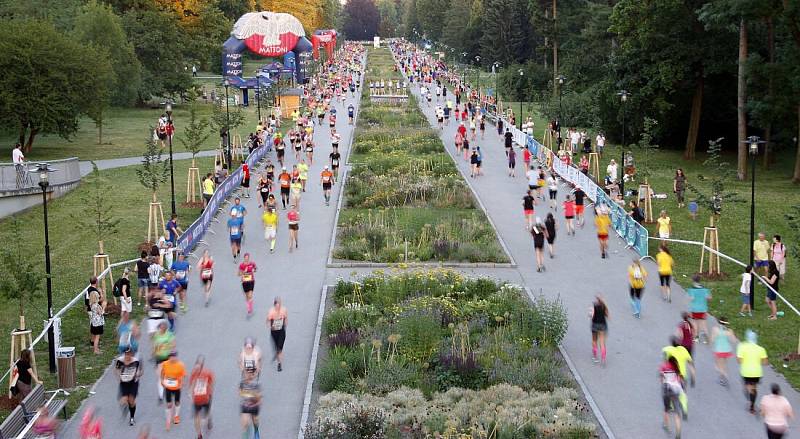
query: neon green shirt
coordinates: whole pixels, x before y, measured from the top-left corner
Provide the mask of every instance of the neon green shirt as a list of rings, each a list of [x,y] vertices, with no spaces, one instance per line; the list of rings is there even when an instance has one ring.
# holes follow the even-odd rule
[[[762,364],[763,360],[767,358],[766,350],[762,347],[756,344],[748,342],[741,342],[737,348],[737,356],[740,361],[740,372],[742,377],[755,378],[759,378],[763,376],[763,368]]]

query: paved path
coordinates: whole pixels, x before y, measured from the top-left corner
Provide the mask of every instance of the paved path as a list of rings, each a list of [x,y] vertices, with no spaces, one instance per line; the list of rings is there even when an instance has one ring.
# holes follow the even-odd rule
[[[262,439],[289,439],[297,436],[318,315],[321,289],[326,282],[326,262],[341,184],[335,184],[331,206],[325,207],[319,177],[331,151],[327,119],[323,127],[314,127],[318,145],[315,149],[315,160],[309,172],[308,188],[301,198],[299,249],[290,254],[287,245],[288,232],[284,210],[279,210],[280,220],[276,252],[270,255],[264,239],[256,192],[252,190],[252,198],[242,200],[248,211],[245,223],[245,236],[242,253],[249,252],[257,266],[254,318],[245,320],[245,303],[237,275],[238,263],[232,261],[223,214],[204,240],[209,243],[195,251],[199,254],[207,247],[216,262],[212,301],[208,309],[202,306],[202,287],[196,272],[191,273],[188,295],[188,313],[178,317],[176,332],[179,357],[190,370],[198,354],[205,354],[207,366],[216,373],[217,381],[213,404],[214,429],[209,438],[240,438],[238,395],[239,374],[237,361],[245,336],[255,337],[264,354],[265,366],[261,378],[264,400],[261,412]],[[141,381],[137,417],[138,425],[150,425],[156,437],[191,438],[194,433],[191,402],[186,396],[182,411],[183,422],[168,434],[164,432],[164,406],[157,405],[155,372],[150,362]],[[113,374],[107,372],[96,386],[97,393],[84,404],[102,408],[106,423],[107,437],[123,439],[136,437],[137,428],[129,427],[116,408],[117,382]],[[274,297],[280,295],[288,312],[284,370],[278,374],[272,362],[272,349],[264,320]],[[352,127],[347,125],[346,106],[355,99],[349,97],[345,105],[337,104],[338,115],[337,130],[341,134],[340,153],[345,157],[352,133]],[[67,427],[66,437],[74,437],[80,413]],[[149,358],[150,341],[143,341],[141,351],[144,358]],[[294,154],[286,149],[287,168],[295,163]],[[105,337],[107,350],[113,337]],[[269,156],[278,165],[273,153]]]
[[[577,230],[576,236],[565,236],[562,212],[553,212],[559,225],[555,246],[556,258],[545,260],[546,273],[536,273],[532,241],[525,230],[521,204],[527,186],[520,153],[517,159],[517,178],[509,178],[503,143],[494,126],[487,124],[485,139],[471,142],[482,149],[484,175],[469,181],[482,201],[518,264],[519,278],[538,295],[540,291],[549,298],[560,297],[568,311],[569,329],[563,345],[615,436],[621,438],[666,437],[661,428],[662,405],[657,377],[661,348],[666,345],[688,303],[683,289],[673,285],[673,303],[669,304],[660,300],[657,270],[652,260],[645,265],[650,274],[644,298],[642,319],[638,320],[631,315],[627,287],[627,268],[635,254],[625,248],[615,233],[610,240],[610,258],[601,260],[593,223],[593,214],[587,213],[586,228]],[[759,419],[748,414],[738,375],[738,368],[733,360],[728,364],[733,378],[729,389],[719,386],[709,345],[695,347],[698,376],[697,387],[689,390],[689,421],[685,426],[683,438],[763,438],[764,428]],[[608,366],[604,369],[592,364],[588,311],[596,293],[603,294],[610,308]],[[762,383],[779,382],[795,408],[800,407],[800,396],[769,367]],[[441,132],[441,137],[451,155],[455,155],[454,141],[457,124],[453,120]],[[420,105],[432,126],[436,126],[433,106],[428,107],[414,86]],[[738,300],[738,295],[715,291],[714,300]],[[469,176],[469,163],[457,157],[458,166]],[[535,215],[544,218],[550,210],[540,204]],[[559,204],[568,190],[563,184],[559,191]],[[501,276],[513,279],[514,275],[504,270]],[[768,392],[768,384],[761,384],[760,392]],[[499,271],[476,270],[489,275]],[[694,261],[675,261],[680,264]]]
[[[109,169],[130,166],[138,165],[142,163],[143,157],[130,157],[110,159],[95,160],[99,170]],[[85,160],[80,162],[80,168],[81,176],[84,176],[88,174],[93,170],[91,161]],[[173,152],[173,159],[178,160],[191,159],[193,155],[189,152]],[[217,151],[213,150],[207,150],[205,151],[200,151],[197,155],[197,157],[213,157]],[[168,153],[164,154],[161,158],[168,159]]]

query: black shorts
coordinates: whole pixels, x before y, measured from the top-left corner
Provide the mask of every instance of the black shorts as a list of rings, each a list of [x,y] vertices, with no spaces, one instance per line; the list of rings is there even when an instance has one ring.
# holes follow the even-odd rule
[[[285,152],[285,148],[280,148],[282,149],[276,149],[276,153],[278,158],[282,158],[284,156]]]
[[[669,286],[671,277],[671,275],[661,275],[660,273],[659,277],[661,286]]]
[[[295,223],[296,224],[289,224],[288,226],[289,230],[299,230],[299,224]]]
[[[240,406],[241,413],[243,414],[247,414],[255,416],[259,414],[260,405],[255,405],[257,406]]]
[[[554,233],[552,234],[548,234],[547,240],[548,244],[552,245],[554,242],[556,237]]]
[[[120,397],[133,397],[133,398],[137,397],[139,384],[137,381],[132,381],[128,382],[120,382],[119,387],[119,393]]]
[[[213,282],[213,275],[212,275],[207,278],[203,278],[202,280],[203,284],[207,284],[208,283]]]
[[[662,398],[664,409],[664,411],[668,413],[673,412],[677,412],[681,406],[680,407],[679,395],[671,390],[664,388],[662,391]],[[666,385],[663,386],[666,387]]]
[[[288,196],[290,192],[290,188],[286,187],[281,187],[281,195],[284,195]]]
[[[286,334],[285,328],[280,330],[275,331],[271,331],[270,334],[274,344],[277,351],[282,351],[284,346]]]
[[[549,190],[549,199],[552,200],[556,200],[557,198],[557,190]]]
[[[196,416],[201,414],[201,412],[206,416],[210,415],[210,410],[211,402],[209,399],[209,402],[205,404],[195,404],[193,405],[194,409],[194,415]]]
[[[254,281],[244,281],[246,282],[242,282],[242,287],[244,292],[253,291],[254,289]]]
[[[103,325],[99,326],[94,326],[90,325],[90,334],[93,335],[103,335],[104,331],[104,327]]]
[[[179,404],[180,402],[181,393],[181,389],[169,390],[171,389],[165,389],[165,400],[168,404],[169,403],[175,402],[175,404]]]
[[[605,323],[592,323],[591,327],[591,331],[592,333],[607,332],[607,324]]]
[[[629,291],[631,299],[632,298],[641,299],[642,291],[643,293],[643,288],[636,288],[630,287],[630,291]]]
[[[244,178],[242,182],[242,187],[247,188],[249,188],[250,184],[250,179],[248,178]]]
[[[241,245],[241,241],[242,241],[241,237],[236,238],[232,237],[230,239],[231,244],[235,244],[239,246]]]
[[[750,385],[755,385],[759,384],[761,378],[759,377],[743,377],[743,380],[745,384]]]
[[[331,190],[332,186],[332,184],[330,183],[323,183],[322,186],[323,190]]]

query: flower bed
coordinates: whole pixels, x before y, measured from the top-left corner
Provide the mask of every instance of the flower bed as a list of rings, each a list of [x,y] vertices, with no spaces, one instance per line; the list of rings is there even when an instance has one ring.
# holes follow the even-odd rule
[[[353,165],[346,182],[343,208],[339,218],[336,246],[332,257],[342,260],[353,260],[385,263],[411,261],[509,262],[508,256],[503,251],[493,230],[466,183],[445,150],[437,131],[431,129],[412,96],[407,103],[381,103],[368,101],[369,88],[365,87],[350,159]],[[370,50],[365,83],[402,79],[393,70],[393,61],[388,50]]]
[[[315,423],[307,427],[307,438],[358,437],[429,437],[465,434],[469,437],[592,437],[596,428],[580,403],[571,379],[555,349],[568,328],[566,314],[560,303],[540,297],[532,304],[519,287],[484,278],[466,278],[452,270],[438,269],[387,274],[379,271],[357,282],[339,281],[332,297],[334,305],[324,319],[323,330],[328,346],[328,354],[317,370],[318,389],[322,392],[315,416]]]

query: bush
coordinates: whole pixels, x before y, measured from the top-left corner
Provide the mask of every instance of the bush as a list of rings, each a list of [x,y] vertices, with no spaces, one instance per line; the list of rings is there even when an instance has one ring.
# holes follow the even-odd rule
[[[318,418],[317,422],[304,428],[304,436],[309,439],[384,439],[386,436],[385,432],[387,416],[382,409],[352,404],[347,404],[339,407],[341,416],[337,419],[329,418]]]
[[[346,347],[351,348],[355,346],[359,343],[360,339],[358,331],[353,329],[344,329],[336,334],[329,336],[329,345],[331,348],[340,347]]]
[[[486,386],[487,382],[485,374],[477,360],[476,353],[469,351],[464,355],[450,351],[440,354],[436,371],[436,377],[437,385],[440,390],[444,391],[452,387],[457,387],[473,389],[480,389]]]
[[[520,330],[520,336],[534,341],[539,344],[554,347],[560,344],[567,331],[568,323],[566,312],[560,299],[550,300],[542,296],[538,296],[535,300],[532,307],[530,307],[518,316],[516,325]]]
[[[412,365],[402,361],[385,361],[379,364],[374,362],[370,365],[365,377],[364,383],[366,388],[364,390],[376,395],[383,395],[403,387],[415,387],[419,385],[420,381],[420,374],[418,369]]]
[[[323,329],[325,334],[329,336],[341,333],[347,330],[358,330],[365,327],[375,321],[380,316],[373,306],[361,306],[357,304],[348,304],[348,305],[331,310],[325,318],[323,322]]]
[[[537,347],[525,349],[511,343],[505,343],[502,349],[503,356],[494,358],[488,371],[488,383],[493,384],[500,384],[505,383],[520,387],[526,390],[551,391],[559,387],[566,387],[572,384],[571,378],[565,374],[563,362],[554,352]]]
[[[340,391],[349,392],[355,391],[356,387],[354,379],[358,377],[363,370],[363,357],[360,351],[339,347],[331,349],[328,353],[328,358],[322,364],[317,372],[317,381],[322,392],[331,392],[336,390]]]
[[[441,316],[437,316],[434,312],[411,310],[407,315],[401,316],[395,325],[395,328],[400,337],[398,344],[398,351],[406,358],[410,360],[421,364],[428,361],[436,350],[442,337],[442,332],[440,324],[441,320]]]

